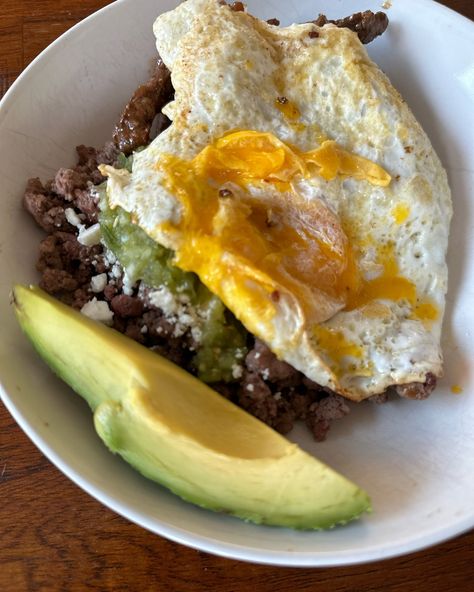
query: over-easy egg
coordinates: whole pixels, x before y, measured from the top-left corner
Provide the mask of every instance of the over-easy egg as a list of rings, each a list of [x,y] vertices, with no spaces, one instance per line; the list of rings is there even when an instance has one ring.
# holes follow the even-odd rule
[[[425,380],[426,373],[442,374],[440,338],[447,279],[445,259],[452,205],[446,175],[426,135],[387,78],[368,57],[355,33],[329,25],[322,28],[309,24],[277,28],[242,12],[234,12],[216,0],[188,0],[176,9],[159,17],[154,26],[158,50],[171,72],[176,97],[164,110],[173,123],[143,151],[135,154],[133,174],[107,166],[109,203],[125,208],[152,238],[175,251],[175,265],[197,273],[203,282],[216,293],[252,333],[267,343],[273,352],[318,383],[357,401],[393,385]]]

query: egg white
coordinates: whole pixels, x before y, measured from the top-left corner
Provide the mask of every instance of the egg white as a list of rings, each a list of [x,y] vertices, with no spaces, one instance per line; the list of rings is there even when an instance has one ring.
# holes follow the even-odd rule
[[[388,79],[370,59],[355,33],[329,25],[319,28],[309,23],[279,29],[242,12],[233,12],[215,0],[188,0],[172,11],[159,16],[154,25],[158,51],[171,72],[176,99],[163,110],[173,123],[143,151],[135,154],[133,174],[106,167],[109,201],[134,214],[138,223],[153,239],[173,249],[173,240],[160,226],[167,221],[178,223],[183,212],[179,200],[165,188],[165,180],[155,165],[165,153],[188,160],[231,129],[245,129],[271,132],[281,140],[305,152],[315,148],[321,136],[336,140],[344,149],[373,161],[388,171],[393,179],[388,187],[377,187],[365,181],[339,177],[329,182],[316,175],[298,181],[297,190],[309,200],[322,200],[339,218],[358,251],[358,265],[367,279],[380,273],[377,246],[390,241],[400,274],[415,284],[418,300],[432,302],[438,313],[430,322],[414,317],[412,304],[382,298],[382,314],[368,314],[365,306],[348,311],[334,309],[321,327],[337,333],[361,351],[356,360],[344,355],[335,365],[331,354],[315,338],[314,330],[291,300],[283,297],[278,304],[272,330],[242,313],[230,300],[225,303],[280,357],[318,383],[357,401],[384,391],[390,385],[424,381],[427,373],[442,374],[441,330],[447,284],[446,252],[452,207],[446,174],[425,133]],[[297,106],[300,116],[296,123],[274,104],[281,95]],[[397,216],[396,207],[403,204],[404,216]],[[258,198],[258,189],[247,188]]]

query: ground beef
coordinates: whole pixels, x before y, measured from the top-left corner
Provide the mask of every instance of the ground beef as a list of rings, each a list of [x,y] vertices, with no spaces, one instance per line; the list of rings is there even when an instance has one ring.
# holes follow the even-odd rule
[[[73,229],[66,219],[64,209],[64,204],[63,200],[50,190],[45,187],[38,178],[33,178],[28,181],[23,200],[24,205],[26,209],[33,217],[39,226],[49,234],[58,230],[65,231],[69,231]]]
[[[94,262],[102,251],[102,247],[98,245],[90,247],[80,244],[77,240],[77,236],[72,232],[57,231],[47,236],[40,244],[37,268],[42,274],[40,285],[45,291],[56,296],[77,308],[81,308],[84,303],[84,290],[88,293],[91,277],[97,273]],[[79,290],[78,294],[74,293]]]
[[[299,382],[298,372],[286,362],[278,360],[268,347],[261,341],[256,338],[254,346],[247,355],[245,360],[245,364],[248,370],[264,377],[272,382],[290,382],[296,378]]]
[[[243,12],[245,11],[245,7],[244,3],[238,1],[229,3],[225,0],[218,0],[219,4],[223,6],[229,6],[230,9],[235,12]]]
[[[105,144],[102,148],[98,150],[92,147],[81,145],[76,148],[78,156],[78,166],[82,171],[87,172],[90,176],[92,181],[96,184],[100,183],[103,178],[97,168],[99,164],[106,164],[113,165],[118,155],[119,151],[113,142],[111,141]],[[93,176],[99,174],[100,178],[95,181]]]
[[[232,10],[235,12],[241,12],[245,11],[245,6],[242,2],[238,1],[236,2],[232,2],[230,5],[231,10]]]
[[[54,179],[43,185],[38,178],[29,179],[24,195],[23,202],[26,209],[33,217],[39,226],[48,233],[53,233],[57,231],[74,232],[74,227],[66,220],[65,209],[75,207],[82,216],[82,221],[86,223],[93,223],[97,221],[98,207],[97,201],[90,188],[104,180],[97,168],[98,164],[114,164],[119,153],[113,142],[109,142],[100,150],[82,145],[77,147],[78,161],[77,165],[70,169],[61,168],[56,174]]]
[[[74,205],[79,212],[83,215],[83,221],[92,224],[98,221],[98,216],[99,210],[97,197],[88,189],[81,190],[77,189],[75,193],[74,201]]]
[[[437,383],[437,379],[435,375],[431,373],[427,373],[425,382],[415,382],[403,385],[399,385],[395,387],[395,390],[398,395],[405,398],[420,400],[425,399],[430,395],[435,388]]]
[[[245,361],[245,370],[237,392],[237,401],[239,405],[281,433],[290,432],[296,420],[305,420],[316,440],[320,441],[324,439],[332,420],[340,418],[349,412],[349,408],[342,398],[314,383],[286,362],[280,361],[262,341],[255,339],[254,345],[247,354]]]
[[[157,309],[151,307],[143,316],[144,323],[147,327],[149,337],[152,341],[154,345],[165,345],[167,341],[172,338],[174,331],[174,325]]]
[[[371,10],[357,13],[345,18],[334,20],[329,20],[325,15],[321,14],[313,23],[320,27],[326,24],[331,23],[341,28],[347,28],[355,32],[358,36],[361,42],[365,44],[369,43],[379,36],[383,34],[387,27],[389,22],[387,15],[382,12],[373,13]]]
[[[55,176],[53,188],[56,194],[64,198],[65,200],[70,202],[74,200],[76,191],[87,189],[87,185],[89,178],[86,172],[81,172],[75,169],[70,169],[60,168]]]
[[[374,395],[368,398],[367,400],[373,403],[378,404],[383,404],[387,402],[388,398],[388,393],[387,391],[380,394]]]
[[[332,394],[314,403],[309,407],[308,414],[306,418],[306,424],[312,432],[314,437],[318,441],[323,441],[326,437],[328,431],[333,420],[343,418],[349,411],[349,407],[346,400],[337,394]]]
[[[151,350],[189,371],[189,353],[183,345],[184,345],[181,339],[175,338],[170,338],[166,344],[151,346]]]
[[[113,136],[115,144],[126,156],[140,147],[147,145],[150,140],[150,133],[155,117],[172,98],[174,93],[171,83],[170,72],[159,57],[152,76],[147,82],[138,88],[125,108],[115,128]],[[159,132],[169,125],[169,121],[161,114]]]
[[[111,300],[111,307],[114,313],[123,318],[138,317],[142,315],[144,310],[144,303],[138,298],[123,294],[114,296]]]

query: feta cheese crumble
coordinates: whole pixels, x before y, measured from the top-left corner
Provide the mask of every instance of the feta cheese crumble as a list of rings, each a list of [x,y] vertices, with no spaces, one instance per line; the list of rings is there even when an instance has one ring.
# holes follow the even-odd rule
[[[101,233],[100,225],[101,224],[97,223],[87,228],[82,225],[79,229],[79,233],[77,238],[78,242],[84,245],[89,247],[94,246],[100,243]]]
[[[199,344],[202,338],[202,328],[203,320],[199,308],[194,306],[186,294],[174,294],[170,289],[165,286],[161,286],[160,288],[151,290],[148,295],[148,299],[151,305],[159,308],[174,327],[173,336],[180,337],[189,330],[195,342]]]
[[[97,293],[98,293],[102,292],[105,288],[107,284],[107,275],[106,273],[102,273],[92,277],[90,283],[92,292]]]
[[[104,301],[98,301],[96,297],[84,304],[80,311],[83,315],[89,318],[103,323],[110,326],[112,324],[114,313],[109,307],[108,303]]]

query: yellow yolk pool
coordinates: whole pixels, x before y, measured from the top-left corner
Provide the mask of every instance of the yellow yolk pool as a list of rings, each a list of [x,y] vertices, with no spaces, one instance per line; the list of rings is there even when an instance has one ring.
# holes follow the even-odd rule
[[[302,152],[284,143],[272,134],[254,131],[237,131],[225,135],[203,149],[194,159],[188,161],[167,154],[155,165],[165,178],[165,186],[179,201],[182,207],[182,217],[177,227],[167,222],[166,229],[179,235],[175,249],[177,265],[185,270],[194,271],[208,287],[225,301],[238,292],[241,306],[251,306],[264,319],[271,320],[275,307],[275,295],[282,290],[291,294],[310,320],[321,320],[316,294],[322,294],[334,302],[339,309],[359,306],[375,298],[407,299],[412,303],[416,296],[413,284],[398,276],[394,256],[390,256],[383,276],[371,282],[362,283],[351,247],[337,218],[321,200],[307,200],[294,190],[292,183],[295,176],[307,177],[316,173],[328,178],[340,175],[362,178],[373,184],[382,185],[390,182],[390,176],[376,164],[346,151],[331,141],[326,141],[318,148],[309,152]],[[261,192],[258,200],[245,189],[250,184]],[[230,284],[233,295],[225,287]]]

